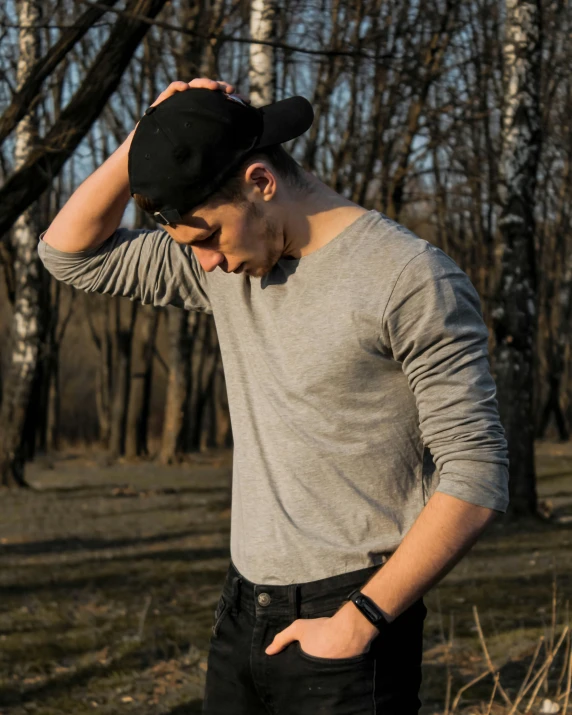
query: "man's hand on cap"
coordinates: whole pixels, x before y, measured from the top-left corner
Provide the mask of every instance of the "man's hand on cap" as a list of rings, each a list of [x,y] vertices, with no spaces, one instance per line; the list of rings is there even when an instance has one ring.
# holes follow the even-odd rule
[[[159,96],[151,106],[155,106],[176,93],[184,91],[190,88],[201,88],[215,90],[220,90],[230,94],[234,93],[234,86],[224,81],[218,80],[214,80],[207,78],[195,78],[189,82],[177,81],[172,82]],[[247,98],[237,95],[247,102],[251,101]]]

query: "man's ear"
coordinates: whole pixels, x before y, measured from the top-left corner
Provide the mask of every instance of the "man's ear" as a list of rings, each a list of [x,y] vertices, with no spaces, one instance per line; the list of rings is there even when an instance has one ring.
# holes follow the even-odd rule
[[[254,193],[261,200],[268,201],[272,199],[276,193],[277,189],[277,182],[275,174],[269,166],[262,162],[257,162],[248,166],[245,173],[245,180],[248,191]]]

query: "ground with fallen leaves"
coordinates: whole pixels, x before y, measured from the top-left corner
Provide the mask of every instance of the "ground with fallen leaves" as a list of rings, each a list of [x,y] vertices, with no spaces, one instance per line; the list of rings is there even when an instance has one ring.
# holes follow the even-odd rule
[[[140,715],[191,715],[200,713],[213,613],[228,563],[231,469],[230,451],[198,456],[179,466],[164,467],[151,463],[108,465],[100,459],[71,454],[54,460],[43,458],[28,466],[30,490],[0,492],[0,715],[118,714],[136,712]],[[538,445],[539,490],[545,513],[557,517],[551,521],[531,521],[517,525],[496,522],[468,556],[425,598],[429,611],[426,624],[422,715],[443,714],[447,697],[450,707],[460,688],[488,670],[478,630],[480,626],[494,668],[500,669],[502,688],[512,701],[526,673],[541,635],[546,635],[538,658],[561,634],[572,592],[572,446],[543,443]],[[530,712],[540,712],[542,697],[560,707],[563,701],[562,670],[566,638]],[[457,704],[458,713],[486,713],[493,686],[493,676],[489,674],[463,693]],[[505,712],[498,687],[491,713]]]

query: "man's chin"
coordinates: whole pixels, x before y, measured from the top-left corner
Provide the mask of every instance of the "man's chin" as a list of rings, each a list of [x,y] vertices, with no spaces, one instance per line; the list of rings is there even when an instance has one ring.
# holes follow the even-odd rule
[[[254,266],[245,266],[239,273],[248,275],[249,277],[253,277],[260,278],[269,273],[273,270],[275,263],[271,264],[267,263],[266,264]]]
[[[259,267],[249,267],[247,268],[245,267],[242,272],[250,277],[260,277],[265,274],[265,270],[263,268]]]
[[[260,267],[252,270],[244,271],[251,277],[261,278],[271,272],[272,267]]]

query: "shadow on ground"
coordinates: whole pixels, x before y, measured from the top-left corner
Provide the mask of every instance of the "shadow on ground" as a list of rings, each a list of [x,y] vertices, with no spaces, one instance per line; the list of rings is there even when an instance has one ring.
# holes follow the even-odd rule
[[[201,712],[210,630],[229,559],[230,458],[214,461],[168,468],[150,464],[103,467],[73,458],[32,466],[29,477],[36,489],[3,493],[0,502],[0,715],[118,714],[133,711],[140,715],[193,715]],[[421,715],[442,714],[449,671],[452,694],[486,668],[476,628],[474,606],[493,662],[501,669],[503,686],[512,693],[520,686],[540,635],[550,639],[553,587],[556,583],[557,627],[562,627],[566,603],[572,595],[572,525],[532,522],[508,524],[498,520],[463,561],[425,599],[429,610],[426,622]],[[572,452],[543,445],[539,452],[539,494],[561,511],[572,509]],[[488,700],[493,686],[489,675],[465,693],[464,704]],[[549,679],[557,676],[562,666],[557,656]]]

